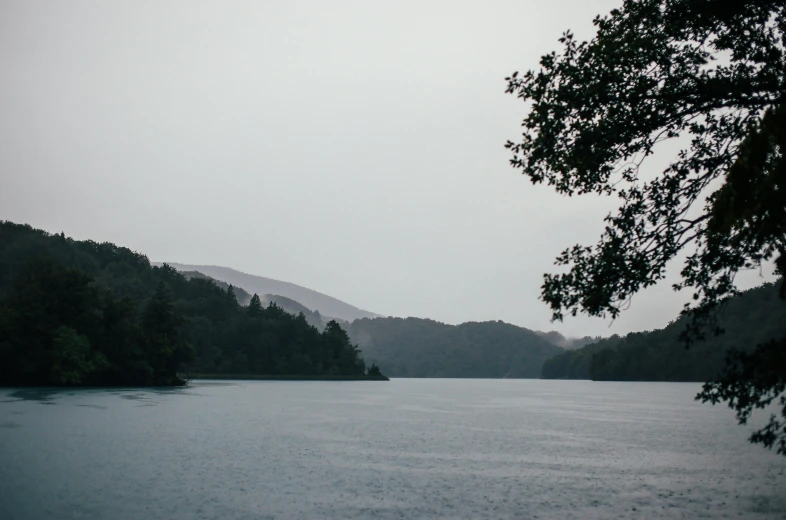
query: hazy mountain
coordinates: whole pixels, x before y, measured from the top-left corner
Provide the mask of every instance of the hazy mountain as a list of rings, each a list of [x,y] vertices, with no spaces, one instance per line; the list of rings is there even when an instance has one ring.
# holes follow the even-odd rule
[[[188,279],[195,278],[204,279],[213,281],[215,285],[226,291],[230,284],[213,278],[197,271],[179,271],[182,275]],[[247,306],[252,298],[252,294],[237,286],[233,286],[234,293],[239,304]]]
[[[332,318],[327,316],[323,316],[317,311],[313,311],[298,302],[286,297],[278,295],[265,294],[259,296],[263,304],[267,304],[274,302],[280,307],[288,313],[296,315],[302,312],[306,318],[308,323],[322,330],[325,326]],[[184,276],[189,279],[196,278],[212,280],[214,284],[225,291],[230,286],[227,283],[213,278],[203,273],[196,271],[178,271]],[[238,303],[244,306],[248,305],[253,295],[240,287],[232,285]],[[338,319],[337,321],[343,325],[347,321]]]
[[[226,267],[167,263],[179,271],[197,271],[217,280],[239,287],[250,293],[256,293],[260,295],[279,295],[293,300],[308,309],[319,312],[323,316],[349,321],[361,318],[372,318],[380,315],[360,309],[337,299],[310,289],[291,283],[245,273]]]
[[[567,338],[558,332],[554,331],[546,332],[536,331],[534,332],[555,345],[567,350],[575,350],[598,341],[603,338],[586,336],[582,338]]]
[[[339,323],[342,327],[346,328],[347,321],[339,318],[335,318],[328,316],[322,316],[318,310],[311,310],[298,302],[284,296],[269,294],[259,296],[266,303],[274,302],[280,307],[287,312],[295,315],[303,313],[307,321],[312,325],[322,330],[329,321],[333,320]]]
[[[365,360],[384,366],[386,374],[395,377],[422,377],[531,378],[539,377],[543,361],[564,351],[532,331],[499,321],[464,323],[460,325],[450,325],[428,319],[390,318],[360,319],[348,324],[347,331],[352,341],[361,347]]]

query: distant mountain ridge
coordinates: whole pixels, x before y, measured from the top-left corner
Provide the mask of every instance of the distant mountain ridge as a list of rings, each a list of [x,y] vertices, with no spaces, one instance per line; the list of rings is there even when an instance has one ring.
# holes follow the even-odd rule
[[[216,279],[197,271],[179,271],[185,278],[190,279],[195,278],[208,280],[212,280],[214,284],[223,290],[227,290],[230,284]],[[253,296],[240,287],[233,286],[236,298],[239,304],[243,306],[247,306]]]
[[[302,305],[298,302],[280,295],[264,294],[258,295],[264,305],[274,302],[278,306],[288,313],[295,315],[303,313],[308,323],[322,330],[332,318],[328,316],[323,316],[317,311],[313,311]],[[216,279],[198,271],[180,271],[178,272],[188,279],[197,278],[213,281],[212,282],[218,287],[226,291],[230,284]],[[232,285],[236,299],[240,305],[247,306],[253,296],[241,287]],[[341,324],[345,324],[346,320],[336,319]]]
[[[537,333],[530,330],[500,321],[468,322],[457,325],[450,325],[432,320],[409,317],[405,319],[389,317],[356,320],[347,325],[347,331],[352,341],[360,346],[366,359],[378,364],[383,363],[387,374],[394,377],[511,378],[538,378],[544,361],[566,351]]]
[[[238,287],[251,294],[256,293],[260,295],[275,295],[293,300],[309,310],[317,312],[326,318],[336,318],[346,321],[350,321],[362,318],[373,318],[381,315],[361,309],[335,298],[301,286],[291,283],[241,272],[227,267],[185,264],[171,262],[165,262],[178,271],[189,272],[196,271],[216,280]],[[159,261],[153,265],[163,265]],[[277,300],[278,305],[283,303]]]
[[[167,263],[185,276],[210,279],[225,291],[229,284],[233,285],[238,302],[246,306],[253,293],[257,293],[264,303],[274,302],[285,311],[295,315],[302,312],[308,323],[322,330],[330,320],[335,319],[348,333],[353,342],[362,348],[369,360],[385,367],[387,374],[396,377],[505,377],[516,378],[539,377],[544,361],[567,351],[578,349],[602,339],[598,337],[568,338],[556,331],[540,332],[499,321],[483,322],[468,322],[457,325],[450,325],[428,319],[385,317],[359,309],[329,296],[290,283],[248,274],[226,267]]]
[[[478,322],[466,322],[455,326],[428,319],[415,318],[377,317],[354,320],[339,320],[353,342],[359,345],[369,361],[386,366],[386,373],[395,377],[534,378],[540,374],[544,362],[571,349],[577,349],[601,338],[567,338],[555,331],[546,332],[534,331],[500,321]],[[274,302],[285,311],[295,315],[302,313],[308,323],[322,330],[331,318],[290,298],[272,294],[258,294],[265,303]],[[225,291],[230,284],[197,270],[205,267],[188,265],[188,270],[178,271],[188,278],[201,278],[210,280]],[[237,300],[245,306],[252,296],[243,286],[232,283]],[[168,264],[177,269],[185,267],[181,264]]]
[[[594,337],[586,336],[582,338],[567,338],[558,332],[556,331],[545,332],[537,331],[532,331],[553,344],[567,350],[575,350],[596,342],[602,339],[601,337]]]

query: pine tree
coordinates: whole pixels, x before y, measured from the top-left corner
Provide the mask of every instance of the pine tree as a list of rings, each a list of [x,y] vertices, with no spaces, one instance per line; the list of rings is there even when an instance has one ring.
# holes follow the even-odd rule
[[[251,299],[247,308],[247,313],[251,316],[262,316],[264,312],[259,296],[255,293]]]

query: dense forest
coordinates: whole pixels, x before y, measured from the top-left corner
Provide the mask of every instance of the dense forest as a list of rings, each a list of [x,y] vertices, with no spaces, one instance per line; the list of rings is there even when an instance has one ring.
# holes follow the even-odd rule
[[[366,368],[358,348],[351,344],[347,334],[336,321],[328,322],[322,331],[309,324],[303,314],[291,315],[274,303],[264,307],[258,295],[252,295],[247,306],[239,305],[233,286],[219,287],[212,279],[194,276],[187,278],[169,266],[153,267],[145,256],[114,244],[80,241],[9,222],[0,222],[0,385],[166,385],[182,383],[177,372],[295,376],[365,377]],[[371,366],[368,373],[379,374],[377,366]]]
[[[581,348],[589,344],[599,341],[601,338],[600,336],[596,337],[587,336],[580,338],[567,338],[558,332],[554,331],[547,332],[533,331],[537,334],[546,339],[553,344],[558,346],[566,350],[573,350]]]
[[[455,326],[426,319],[389,317],[356,320],[347,326],[351,340],[360,345],[367,359],[383,366],[388,375],[398,377],[515,378],[534,378],[539,377],[543,361],[564,351],[533,331],[499,321],[493,322],[470,322]]]
[[[231,286],[236,299],[240,305],[247,306],[250,302],[253,295],[240,288],[219,280],[217,280],[200,272],[194,271],[179,271],[186,279],[198,278],[208,280],[212,280],[215,285],[227,292]],[[160,267],[167,264],[162,264]]]
[[[377,317],[377,314],[363,310],[333,297],[292,283],[245,273],[227,267],[207,265],[195,265],[170,262],[169,265],[180,271],[195,271],[213,278],[217,280],[221,280],[236,287],[242,287],[249,292],[255,292],[260,295],[279,295],[310,309],[320,312],[329,322],[331,319],[349,321],[365,317],[370,318]]]
[[[686,317],[675,321],[665,328],[648,332],[631,333],[623,337],[617,336],[601,340],[577,350],[561,353],[543,364],[542,378],[553,378],[635,381],[709,381],[718,377],[724,365],[726,353],[731,349],[750,352],[757,344],[786,335],[786,303],[778,297],[778,288],[776,284],[769,283],[747,291],[727,301],[719,312],[718,319],[723,333],[718,335],[708,332],[705,339],[695,343],[687,349],[678,337],[687,325]]]
[[[322,316],[318,310],[311,310],[298,302],[284,296],[269,294],[259,295],[262,304],[267,305],[274,303],[279,307],[288,313],[297,315],[301,313],[305,316],[307,322],[321,330],[332,320],[344,326],[348,323],[344,320]],[[187,278],[199,278],[211,280],[221,289],[228,290],[230,286],[227,282],[215,279],[198,271],[178,271]],[[242,288],[236,286],[232,286],[237,301],[244,306],[249,305],[252,295]]]

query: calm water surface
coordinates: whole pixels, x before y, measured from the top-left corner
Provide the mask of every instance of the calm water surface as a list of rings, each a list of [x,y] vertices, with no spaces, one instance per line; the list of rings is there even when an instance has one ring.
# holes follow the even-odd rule
[[[394,380],[390,382],[198,382],[184,389],[36,390],[0,389],[0,519],[63,519],[456,518],[786,518],[786,458],[746,443],[747,430],[736,425],[729,410],[693,402],[699,384],[604,383],[526,380]]]

